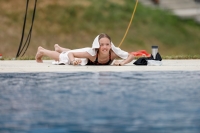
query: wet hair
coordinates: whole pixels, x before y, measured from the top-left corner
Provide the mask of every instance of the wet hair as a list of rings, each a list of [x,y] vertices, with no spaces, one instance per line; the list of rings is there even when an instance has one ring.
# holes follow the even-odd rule
[[[110,36],[109,37],[106,33],[103,33],[99,34],[98,40],[100,40],[102,38],[108,38],[110,41],[111,43],[111,39]]]

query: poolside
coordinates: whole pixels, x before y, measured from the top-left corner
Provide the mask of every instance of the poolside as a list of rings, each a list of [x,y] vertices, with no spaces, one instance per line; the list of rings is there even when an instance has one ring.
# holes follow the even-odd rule
[[[200,71],[200,59],[195,59],[191,60],[163,60],[162,62],[162,66],[136,66],[132,64],[135,60],[132,62],[124,66],[81,66],[61,65],[53,65],[51,64],[52,60],[46,60],[42,61],[45,63],[38,63],[37,64],[35,60],[1,60],[0,63],[0,73],[19,72],[19,73],[28,72],[78,72],[76,71],[85,72],[90,72],[109,71],[117,72],[130,71]]]

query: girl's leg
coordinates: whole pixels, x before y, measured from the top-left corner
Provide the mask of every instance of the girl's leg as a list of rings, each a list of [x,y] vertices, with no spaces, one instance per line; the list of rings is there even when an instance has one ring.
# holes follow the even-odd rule
[[[43,62],[42,59],[43,56],[47,56],[51,58],[52,59],[57,60],[55,61],[59,61],[59,57],[60,53],[58,53],[58,52],[45,49],[43,47],[39,46],[36,54],[35,58],[38,63],[42,63]]]
[[[66,52],[70,50],[71,49],[64,48],[60,46],[57,44],[54,45],[55,51],[60,53],[64,51]]]

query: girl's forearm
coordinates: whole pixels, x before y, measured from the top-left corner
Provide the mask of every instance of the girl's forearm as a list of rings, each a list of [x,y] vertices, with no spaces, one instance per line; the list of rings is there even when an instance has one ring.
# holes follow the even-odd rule
[[[72,52],[69,52],[68,55],[69,60],[70,64],[74,64],[73,63],[75,59],[75,58]]]
[[[130,54],[129,54],[128,58],[124,60],[119,64],[124,65],[131,62],[134,58],[134,56]]]

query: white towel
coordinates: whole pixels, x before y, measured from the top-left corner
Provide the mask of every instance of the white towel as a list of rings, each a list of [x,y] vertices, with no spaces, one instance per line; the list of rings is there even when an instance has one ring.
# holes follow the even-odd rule
[[[162,65],[162,61],[156,60],[147,60],[147,66],[161,66]]]
[[[126,52],[117,47],[115,47],[115,46],[111,41],[111,48],[114,52],[114,53],[120,57],[120,58],[125,59],[127,58],[129,54],[127,53],[129,52]],[[99,36],[99,34],[94,40],[92,46],[92,48],[87,51],[87,52],[93,56],[97,54],[96,53],[95,49],[100,47],[99,40],[98,41]]]

